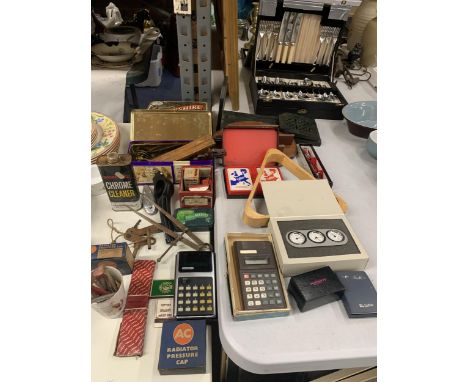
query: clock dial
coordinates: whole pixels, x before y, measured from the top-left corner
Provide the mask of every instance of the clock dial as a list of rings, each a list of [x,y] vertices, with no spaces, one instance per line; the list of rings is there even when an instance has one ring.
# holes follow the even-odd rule
[[[322,243],[326,240],[325,236],[322,232],[318,231],[309,231],[307,235],[310,240],[315,243]]]
[[[345,236],[344,233],[338,230],[334,229],[327,231],[327,233],[326,234],[329,239],[335,242],[341,242],[345,240]]]
[[[295,231],[288,233],[288,238],[291,243],[298,245],[304,244],[306,240],[306,236],[300,232]]]

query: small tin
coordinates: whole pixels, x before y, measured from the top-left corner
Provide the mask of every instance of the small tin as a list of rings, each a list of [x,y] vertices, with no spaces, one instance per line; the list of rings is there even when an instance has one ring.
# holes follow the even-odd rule
[[[99,157],[96,162],[112,207],[113,211],[128,211],[128,207],[138,210],[142,206],[140,194],[131,165],[131,155],[127,154],[120,154],[113,152],[103,156]]]

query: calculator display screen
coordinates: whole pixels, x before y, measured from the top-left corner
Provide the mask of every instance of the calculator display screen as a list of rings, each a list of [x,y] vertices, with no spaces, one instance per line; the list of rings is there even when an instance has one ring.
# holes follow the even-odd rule
[[[269,262],[267,258],[253,259],[255,258],[245,258],[244,261],[246,265],[268,265]]]
[[[212,256],[211,252],[205,252],[195,251],[191,252],[189,251],[179,252],[179,272],[212,272]]]

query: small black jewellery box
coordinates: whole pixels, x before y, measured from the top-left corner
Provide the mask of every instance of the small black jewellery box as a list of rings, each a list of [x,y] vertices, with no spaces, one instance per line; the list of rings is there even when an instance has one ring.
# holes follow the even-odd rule
[[[331,268],[327,266],[305,273],[291,277],[291,279],[288,287],[288,291],[294,298],[301,312],[304,312],[309,310],[340,299],[345,289],[345,288]]]

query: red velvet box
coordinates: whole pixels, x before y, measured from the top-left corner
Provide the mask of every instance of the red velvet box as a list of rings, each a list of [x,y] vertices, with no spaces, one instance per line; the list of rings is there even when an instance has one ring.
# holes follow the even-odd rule
[[[227,126],[223,131],[223,148],[226,153],[224,159],[224,176],[227,198],[245,198],[249,195],[258,174],[262,162],[266,153],[269,149],[278,147],[278,131],[275,126],[261,127],[248,126],[244,127],[239,126],[231,127]],[[282,176],[280,170],[272,165],[265,169],[264,176],[266,181],[282,180]],[[262,196],[261,187],[258,187],[256,196]]]
[[[213,170],[212,166],[183,166],[181,169],[181,174],[179,184],[179,192],[180,206],[183,208],[200,207],[213,208],[214,200]],[[185,170],[190,168],[193,169],[198,169],[200,174],[200,185],[190,185],[186,188],[184,185],[184,174]],[[189,187],[200,188],[204,188],[205,185],[208,186],[207,190],[194,190],[192,191],[188,189]]]

